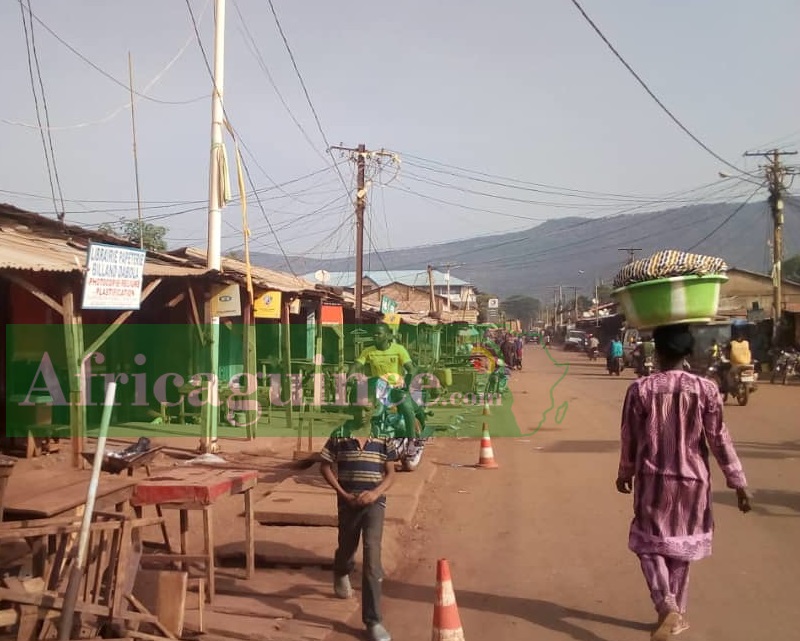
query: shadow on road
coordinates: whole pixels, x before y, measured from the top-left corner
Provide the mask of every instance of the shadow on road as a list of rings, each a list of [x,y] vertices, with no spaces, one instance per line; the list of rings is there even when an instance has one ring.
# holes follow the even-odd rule
[[[778,443],[762,443],[743,441],[736,441],[735,445],[738,453],[744,458],[779,459],[795,458],[800,456],[800,441],[786,441]]]
[[[620,446],[618,440],[563,440],[543,447],[542,451],[546,452],[561,453],[597,453],[614,452],[618,451]]]
[[[470,591],[458,590],[456,596],[458,607],[519,618],[560,633],[569,635],[577,641],[614,641],[614,637],[604,638],[575,624],[572,620],[592,622],[643,631],[651,631],[652,624],[628,620],[566,607],[547,601],[517,597],[501,596]],[[392,598],[429,604],[434,600],[433,590],[428,586],[391,582],[386,582],[384,586],[384,594]]]
[[[792,492],[784,490],[762,489],[754,489],[753,494],[752,509],[755,514],[776,517],[793,517],[800,516],[800,492]],[[713,491],[713,502],[732,507],[737,507],[737,501],[735,493],[730,491]],[[774,513],[769,507],[787,509],[797,513],[797,514]]]

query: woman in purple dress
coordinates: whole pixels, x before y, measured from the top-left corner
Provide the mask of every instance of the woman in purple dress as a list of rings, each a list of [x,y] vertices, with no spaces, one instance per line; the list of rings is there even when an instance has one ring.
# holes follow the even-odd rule
[[[616,484],[618,492],[627,493],[634,492],[634,517],[630,526],[629,547],[638,557],[659,618],[651,640],[664,641],[688,628],[685,617],[690,562],[711,555],[713,527],[709,451],[714,455],[726,479],[728,487],[736,490],[739,509],[746,514],[750,509],[745,475],[722,416],[722,400],[714,382],[682,370],[683,359],[692,353],[693,339],[686,324],[658,327],[653,333],[660,372],[633,382],[627,391],[622,414],[620,462]]]

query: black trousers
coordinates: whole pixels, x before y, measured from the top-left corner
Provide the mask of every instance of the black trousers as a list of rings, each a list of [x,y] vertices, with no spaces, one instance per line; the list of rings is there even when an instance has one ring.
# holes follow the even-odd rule
[[[355,564],[355,554],[363,534],[362,616],[362,620],[367,626],[382,621],[380,606],[383,571],[381,562],[382,540],[385,512],[385,504],[379,501],[367,506],[361,507],[340,503],[338,507],[338,546],[334,559],[334,573],[336,577],[348,575],[353,571]]]

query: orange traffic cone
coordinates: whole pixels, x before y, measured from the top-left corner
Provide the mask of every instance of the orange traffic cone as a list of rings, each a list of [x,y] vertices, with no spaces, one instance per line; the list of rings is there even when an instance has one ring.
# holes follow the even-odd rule
[[[434,607],[432,641],[464,641],[464,636],[452,583],[448,561],[444,559],[439,559],[437,565],[436,600]]]
[[[484,423],[481,441],[479,461],[477,467],[481,468],[494,469],[498,468],[499,466],[495,460],[488,427],[487,423]]]

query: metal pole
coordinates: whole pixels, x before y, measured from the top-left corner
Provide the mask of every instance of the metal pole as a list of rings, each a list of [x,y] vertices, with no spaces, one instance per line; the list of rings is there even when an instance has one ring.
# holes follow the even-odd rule
[[[363,251],[364,217],[366,198],[366,191],[365,187],[366,149],[365,144],[359,144],[357,151],[357,188],[356,211],[356,272],[355,295],[355,314],[356,324],[361,324],[362,320],[363,292]]]
[[[223,124],[224,114],[223,103],[225,27],[225,0],[215,0],[214,71],[212,94],[211,151],[210,155],[207,263],[208,268],[219,271],[221,267],[221,211],[223,204],[220,189],[220,164],[223,158],[221,151],[223,143]],[[219,367],[219,316],[211,316],[211,334],[209,342],[211,376],[204,423],[204,432],[200,447],[201,452],[212,452],[216,450],[218,419],[218,405],[219,389],[218,385]]]
[[[85,569],[88,550],[90,528],[95,504],[109,426],[115,398],[116,382],[110,382],[107,387],[97,444],[87,494],[80,532],[79,533],[77,558],[71,569],[65,594],[61,618],[59,622],[58,633],[58,641],[67,641],[71,636],[75,608],[83,573]]]

